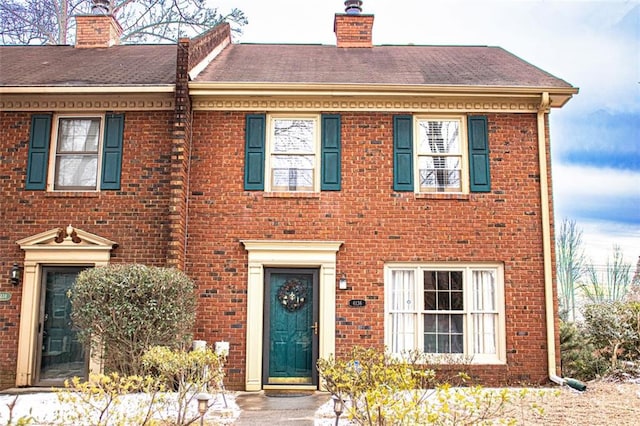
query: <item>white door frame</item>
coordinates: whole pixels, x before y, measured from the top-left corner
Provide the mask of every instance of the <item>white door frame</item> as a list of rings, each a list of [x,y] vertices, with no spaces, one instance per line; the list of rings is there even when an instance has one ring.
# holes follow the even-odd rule
[[[65,228],[57,228],[22,239],[16,242],[25,253],[24,265],[22,281],[22,299],[21,303],[16,376],[16,386],[33,386],[36,375],[34,371],[37,367],[38,329],[41,299],[42,266],[103,266],[109,263],[111,250],[116,246],[115,242],[69,226]],[[97,373],[102,371],[102,365],[101,350],[90,350],[89,373]]]
[[[300,267],[319,268],[319,358],[325,358],[335,354],[335,329],[336,261],[337,252],[343,243],[338,241],[307,241],[293,240],[285,241],[263,240],[242,241],[248,253],[247,312],[246,350],[246,367],[245,390],[250,391],[263,390],[262,374],[264,285],[264,267]]]

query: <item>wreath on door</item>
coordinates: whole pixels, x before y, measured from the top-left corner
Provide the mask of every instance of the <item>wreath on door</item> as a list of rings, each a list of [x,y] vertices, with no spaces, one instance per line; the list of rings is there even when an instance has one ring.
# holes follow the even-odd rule
[[[277,293],[278,300],[285,309],[290,312],[293,312],[302,308],[307,300],[307,287],[297,279],[290,279],[280,286]]]

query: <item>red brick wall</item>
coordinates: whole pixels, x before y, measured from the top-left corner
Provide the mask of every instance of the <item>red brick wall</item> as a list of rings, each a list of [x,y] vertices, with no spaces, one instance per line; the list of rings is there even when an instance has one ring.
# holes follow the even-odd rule
[[[0,236],[0,290],[12,292],[11,302],[0,302],[0,389],[14,385],[21,296],[21,286],[13,287],[9,282],[9,271],[13,262],[23,263],[24,255],[15,241],[45,231],[70,224],[76,227],[112,240],[120,245],[112,251],[112,262],[131,263],[164,266],[167,255],[169,185],[172,112],[126,112],[121,187],[121,191],[106,191],[95,194],[55,194],[42,191],[28,191],[24,189],[27,164],[31,113],[0,112],[0,220],[4,226]]]
[[[244,112],[194,112],[193,161],[191,168],[188,253],[186,270],[199,286],[199,313],[195,337],[212,342],[223,340],[232,342],[227,382],[230,387],[241,388],[244,382],[247,254],[239,240],[252,239],[340,240],[345,242],[337,256],[337,270],[346,272],[352,290],[337,292],[336,346],[338,354],[344,354],[354,345],[384,347],[384,288],[383,267],[386,262],[406,261],[421,262],[500,262],[504,263],[507,325],[506,332],[507,366],[479,366],[471,370],[473,374],[488,384],[547,381],[547,371],[543,263],[536,125],[536,114],[489,114],[492,190],[490,194],[474,194],[462,199],[416,199],[413,193],[397,193],[392,190],[392,114],[342,113],[342,191],[322,192],[318,198],[264,198],[262,191],[243,191],[244,155]],[[367,299],[367,307],[355,309],[348,306],[349,299]]]
[[[345,354],[354,344],[382,348],[384,340],[384,296],[383,267],[386,262],[502,262],[505,267],[507,366],[477,366],[472,373],[487,384],[546,381],[547,374],[543,268],[536,124],[535,114],[489,114],[492,192],[448,199],[416,199],[413,194],[392,192],[392,114],[342,113],[342,191],[321,193],[317,198],[265,198],[261,191],[243,191],[244,155],[244,112],[196,112],[192,129],[194,146],[189,185],[189,216],[180,222],[188,225],[188,250],[186,271],[198,285],[200,303],[195,338],[212,342],[223,340],[231,342],[227,382],[230,388],[243,388],[245,359],[247,254],[239,240],[250,239],[342,240],[344,244],[338,253],[338,272],[346,271],[352,290],[337,292],[336,347],[339,354]],[[119,242],[119,247],[113,251],[113,261],[163,265],[168,256],[169,224],[169,201],[171,194],[172,112],[126,112],[122,190],[89,197],[72,194],[56,195],[24,190],[30,122],[30,113],[0,113],[0,218],[6,225],[0,236],[0,267],[5,273],[0,286],[14,295],[9,303],[0,301],[0,387],[11,386],[15,379],[15,362],[19,321],[20,289],[9,286],[8,272],[13,262],[24,258],[15,240],[70,223],[74,226]],[[347,306],[350,299],[367,299],[367,307],[356,309]]]

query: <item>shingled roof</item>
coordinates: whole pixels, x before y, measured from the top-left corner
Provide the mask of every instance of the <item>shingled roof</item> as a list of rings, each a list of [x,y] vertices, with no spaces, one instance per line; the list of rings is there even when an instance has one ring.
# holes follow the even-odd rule
[[[287,83],[389,85],[460,86],[559,88],[572,88],[570,84],[534,66],[499,47],[475,46],[381,46],[348,49],[322,45],[242,44],[229,46],[196,77],[195,81],[201,83]]]
[[[176,44],[171,45],[128,45],[91,49],[78,49],[71,46],[0,46],[0,87],[35,87],[46,86],[75,87],[122,86],[145,86],[174,85],[176,75]]]

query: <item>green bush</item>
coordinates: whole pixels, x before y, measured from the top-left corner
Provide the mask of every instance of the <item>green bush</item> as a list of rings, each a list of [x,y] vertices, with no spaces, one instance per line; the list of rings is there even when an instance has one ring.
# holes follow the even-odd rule
[[[584,321],[575,324],[561,321],[560,338],[563,376],[585,380],[590,380],[601,377],[610,376],[640,376],[640,302],[634,301],[625,302],[604,302],[587,305],[583,310]]]
[[[125,375],[138,375],[143,371],[141,358],[145,351],[153,346],[160,345],[174,348],[183,347],[191,342],[191,331],[194,323],[196,304],[193,282],[183,273],[175,269],[134,265],[113,265],[85,270],[78,275],[75,285],[70,293],[72,305],[72,319],[79,330],[79,336],[86,345],[94,344],[99,341],[104,351],[105,369]]]
[[[619,361],[640,361],[640,302],[605,302],[588,305],[584,308],[585,328],[589,340],[595,348],[599,356],[608,360],[612,369],[620,368]]]
[[[609,364],[606,360],[598,356],[595,347],[590,343],[587,335],[584,329],[580,329],[576,324],[570,322],[560,321],[560,328],[561,367],[563,376],[586,381],[600,377],[608,371]]]

